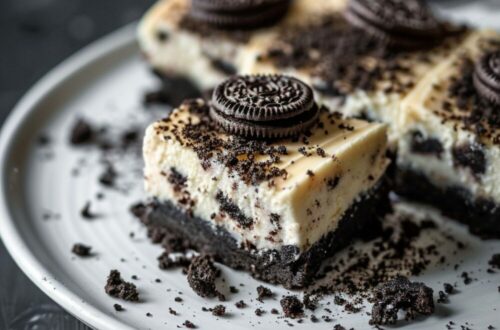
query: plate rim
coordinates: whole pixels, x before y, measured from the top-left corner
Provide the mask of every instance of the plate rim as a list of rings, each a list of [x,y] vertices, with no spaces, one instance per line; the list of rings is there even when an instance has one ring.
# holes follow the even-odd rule
[[[52,276],[50,271],[41,263],[31,251],[21,235],[15,222],[15,218],[9,204],[9,176],[8,159],[16,136],[16,132],[35,110],[38,104],[43,101],[50,92],[74,74],[95,62],[107,57],[117,50],[130,46],[137,42],[136,37],[137,22],[133,22],[115,31],[100,38],[79,50],[52,69],[34,84],[21,98],[16,104],[6,119],[0,131],[0,218],[0,237],[7,250],[17,265],[32,282],[48,296],[65,310],[89,326],[96,329],[135,329],[117,318],[112,317],[93,306],[86,303],[71,290]],[[50,276],[50,281],[45,280]]]

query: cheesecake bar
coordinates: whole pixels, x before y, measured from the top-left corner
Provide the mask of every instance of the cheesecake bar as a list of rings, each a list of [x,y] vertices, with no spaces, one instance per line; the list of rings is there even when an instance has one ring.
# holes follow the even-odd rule
[[[194,21],[190,14],[192,5],[191,0],[160,0],[151,8],[141,21],[138,30],[138,38],[141,49],[150,65],[156,70],[168,76],[179,75],[188,78],[203,91],[211,89],[231,75],[238,73],[244,73],[243,67],[251,66],[255,59],[255,55],[247,52],[245,48],[256,37],[267,34],[275,30],[277,26],[286,26],[293,25],[297,22],[308,21],[324,12],[330,13],[340,11],[345,5],[345,0],[310,1],[300,0],[292,2],[284,17],[273,26],[252,29],[246,28],[239,28],[225,29],[209,24]]]
[[[375,38],[370,32],[376,28],[359,24],[356,8],[352,9],[347,0],[324,0],[320,1],[300,0],[291,1],[290,6],[282,19],[271,26],[255,29],[240,28],[224,29],[192,21],[192,0],[169,0],[158,2],[142,20],[139,30],[139,40],[141,48],[152,67],[166,75],[180,75],[190,78],[201,90],[210,89],[230,75],[235,74],[283,73],[297,77],[313,86],[316,92],[317,100],[334,111],[350,117],[359,117],[383,122],[389,125],[390,141],[396,141],[398,132],[393,120],[400,112],[400,102],[428,71],[445,58],[461,43],[468,31],[434,20],[426,8],[422,9],[434,24],[415,32],[409,28],[396,32],[406,40],[419,40],[416,44],[405,42],[389,43],[383,38]],[[412,12],[407,17],[394,14],[390,19],[399,20],[401,24],[412,19]]]
[[[314,104],[311,89],[300,82],[279,76],[244,76],[230,79],[227,83],[233,86],[222,91],[217,87],[211,102],[198,99],[185,102],[168,117],[147,127],[143,150],[145,165],[145,190],[155,201],[155,206],[147,221],[148,226],[166,227],[169,231],[188,239],[200,251],[216,256],[217,260],[233,268],[249,271],[254,277],[290,288],[301,288],[311,283],[323,260],[356,239],[368,239],[379,233],[381,217],[388,211],[388,192],[384,174],[390,160],[386,159],[387,127],[383,124],[354,119],[342,119],[340,114],[331,112]],[[250,112],[248,102],[259,105]],[[277,96],[276,90],[287,97]]]
[[[398,143],[397,176],[398,191],[403,195],[438,206],[448,215],[469,225],[472,232],[484,237],[500,237],[500,35],[492,31],[481,31],[469,36],[462,47],[446,60],[440,64],[419,83],[403,103],[401,123],[402,136]]]

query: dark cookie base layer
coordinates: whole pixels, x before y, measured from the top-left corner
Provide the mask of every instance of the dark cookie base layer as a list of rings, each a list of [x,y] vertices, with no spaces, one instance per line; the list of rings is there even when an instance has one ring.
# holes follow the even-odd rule
[[[500,205],[490,200],[479,198],[475,198],[470,192],[463,188],[459,187],[439,188],[432,183],[427,176],[410,169],[398,168],[396,172],[395,185],[395,189],[398,194],[404,197],[432,205],[441,210],[444,215],[457,220],[467,225],[472,233],[484,239],[500,238]]]
[[[282,285],[287,288],[301,288],[311,284],[323,261],[351,243],[355,239],[370,240],[381,234],[381,217],[391,210],[388,195],[388,186],[383,178],[372,190],[356,202],[345,214],[341,220],[337,229],[327,234],[306,251],[300,254],[296,246],[285,246],[278,250],[261,250],[241,248],[233,237],[225,230],[219,227],[215,231],[209,222],[199,218],[190,216],[170,203],[155,203],[153,209],[145,220],[146,224],[149,228],[159,227],[166,228],[174,235],[178,235],[188,240],[200,252],[213,255],[216,260],[235,269],[245,270],[251,273],[253,277],[268,282]]]

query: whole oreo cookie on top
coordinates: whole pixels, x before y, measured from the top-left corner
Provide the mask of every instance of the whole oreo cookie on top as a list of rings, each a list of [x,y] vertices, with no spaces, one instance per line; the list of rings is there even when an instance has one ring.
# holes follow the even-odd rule
[[[191,0],[192,6],[194,8],[209,11],[213,11],[218,12],[222,11],[231,12],[239,12],[247,10],[251,10],[257,8],[268,6],[278,5],[284,2],[288,2],[289,1],[277,0]]]
[[[283,17],[286,13],[290,4],[290,0],[192,0],[192,7],[189,16],[196,21],[225,29],[233,28],[240,29],[250,29],[269,26],[275,23]]]
[[[496,52],[492,52],[485,55],[477,62],[473,78],[474,85],[479,95],[492,102],[500,106],[500,51]]]
[[[317,120],[319,110],[315,103],[312,89],[300,80],[282,75],[247,75],[232,77],[216,87],[213,93],[210,114],[213,120],[217,122],[222,128],[232,134],[239,135],[250,138],[279,138],[297,135],[311,127]]]
[[[386,41],[391,45],[404,48],[419,48],[435,44],[439,40],[444,36],[445,32],[444,26],[432,13],[430,9],[423,0],[350,0],[347,8],[345,12],[346,19],[353,25],[363,29],[377,37]]]

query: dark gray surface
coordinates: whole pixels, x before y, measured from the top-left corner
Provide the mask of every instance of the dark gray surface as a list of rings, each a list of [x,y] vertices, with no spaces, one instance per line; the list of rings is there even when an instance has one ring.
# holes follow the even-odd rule
[[[2,123],[15,104],[32,84],[53,67],[70,55],[94,40],[140,17],[146,8],[152,4],[154,0],[0,0],[0,122]],[[18,268],[0,241],[0,329],[5,330],[31,329],[35,330],[63,329],[67,330],[88,328],[66,313],[35,286]]]

